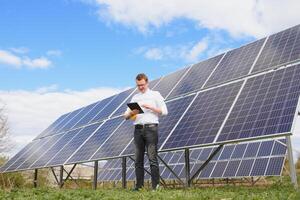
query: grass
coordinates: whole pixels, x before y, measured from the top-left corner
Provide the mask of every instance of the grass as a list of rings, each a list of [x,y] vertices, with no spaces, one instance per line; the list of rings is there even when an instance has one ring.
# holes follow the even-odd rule
[[[75,200],[88,199],[93,200],[104,199],[110,200],[117,199],[144,200],[148,199],[175,200],[183,199],[188,200],[204,199],[223,200],[235,199],[240,200],[248,199],[255,200],[265,200],[263,199],[272,200],[300,200],[300,191],[294,189],[290,183],[286,183],[276,183],[270,186],[255,186],[251,187],[247,186],[233,186],[213,187],[201,188],[179,189],[163,189],[160,191],[143,190],[138,192],[134,192],[128,189],[99,189],[95,191],[90,189],[65,189],[43,188],[30,189],[32,188],[15,189],[8,191],[0,190],[0,199],[11,200],[31,199],[67,200]]]

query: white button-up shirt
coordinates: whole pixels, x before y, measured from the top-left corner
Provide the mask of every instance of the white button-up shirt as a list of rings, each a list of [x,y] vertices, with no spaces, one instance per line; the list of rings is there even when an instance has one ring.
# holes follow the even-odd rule
[[[132,97],[131,102],[137,102],[142,108],[144,112],[145,113],[139,114],[138,113],[134,122],[134,125],[141,124],[141,125],[146,124],[159,123],[158,114],[149,109],[146,109],[141,106],[144,104],[146,104],[152,107],[158,108],[162,111],[161,115],[167,115],[168,113],[167,107],[164,101],[164,99],[158,91],[152,91],[152,90],[148,88],[144,93],[139,92]],[[130,110],[131,109],[127,108],[125,115],[129,115]]]

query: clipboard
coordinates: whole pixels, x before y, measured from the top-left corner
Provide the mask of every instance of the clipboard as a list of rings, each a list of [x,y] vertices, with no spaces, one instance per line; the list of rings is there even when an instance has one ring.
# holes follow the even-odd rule
[[[144,112],[140,106],[137,102],[133,102],[131,103],[127,103],[127,106],[132,110],[137,109],[135,110],[139,110],[139,114],[144,113]]]

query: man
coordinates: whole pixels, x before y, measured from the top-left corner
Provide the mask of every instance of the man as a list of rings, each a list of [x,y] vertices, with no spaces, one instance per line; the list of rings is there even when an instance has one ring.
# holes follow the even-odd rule
[[[159,166],[157,156],[158,132],[158,124],[159,122],[158,117],[161,115],[167,115],[168,113],[166,105],[164,99],[158,91],[153,91],[148,88],[148,77],[144,74],[138,74],[136,77],[136,84],[139,92],[132,97],[131,102],[137,102],[143,109],[144,113],[139,114],[139,110],[130,110],[128,107],[123,116],[127,119],[133,119],[135,127],[134,133],[135,153],[135,163],[136,183],[135,190],[138,190],[143,187],[144,183],[144,153],[146,149],[148,155],[150,166],[151,171],[152,187],[155,191],[159,186]]]

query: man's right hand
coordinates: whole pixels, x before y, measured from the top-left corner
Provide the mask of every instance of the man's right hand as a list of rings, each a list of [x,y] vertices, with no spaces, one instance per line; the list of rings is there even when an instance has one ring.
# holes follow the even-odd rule
[[[131,111],[130,111],[127,116],[124,117],[127,119],[129,119],[134,118],[138,113],[139,115],[139,110],[135,109]]]

